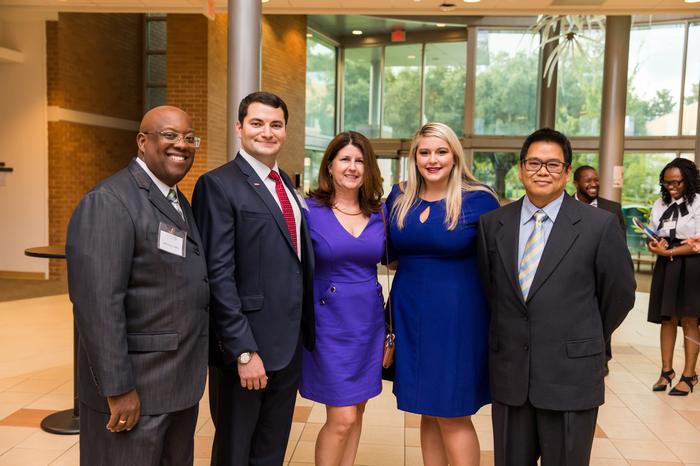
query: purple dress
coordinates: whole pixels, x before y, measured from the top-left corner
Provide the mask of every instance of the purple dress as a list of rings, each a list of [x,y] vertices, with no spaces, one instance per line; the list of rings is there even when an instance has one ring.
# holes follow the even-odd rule
[[[372,398],[381,392],[381,366],[384,332],[384,318],[382,288],[377,279],[377,264],[384,254],[385,234],[381,213],[372,214],[367,225],[358,238],[352,236],[339,222],[332,210],[311,198],[306,213],[315,256],[314,290],[316,329],[316,345],[314,351],[303,350],[301,379],[299,391],[304,398],[332,406],[350,406]]]

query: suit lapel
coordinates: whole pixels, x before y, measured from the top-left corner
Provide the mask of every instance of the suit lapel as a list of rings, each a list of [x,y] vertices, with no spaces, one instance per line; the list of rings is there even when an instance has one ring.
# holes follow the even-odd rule
[[[293,252],[295,249],[281,210],[279,206],[268,189],[255,171],[245,159],[239,153],[234,160],[240,169],[247,177],[247,181],[251,188],[260,198],[266,206],[272,215],[280,231],[286,240]]]
[[[501,216],[500,221],[501,226],[497,234],[496,242],[500,257],[507,274],[508,280],[513,288],[516,295],[523,301],[522,294],[517,277],[518,269],[517,259],[518,255],[519,227],[520,221],[520,214],[522,203],[522,199],[512,204],[511,212]]]
[[[528,295],[528,302],[537,292],[552,274],[558,265],[577,239],[579,235],[578,231],[574,226],[581,218],[578,211],[579,207],[578,203],[579,202],[565,194],[557,217],[547,241],[544,249]]]
[[[178,199],[181,207],[185,216],[188,227],[188,238],[192,239],[197,245],[201,245],[201,240],[191,208],[185,196],[178,190]]]
[[[188,227],[185,221],[155,185],[148,175],[134,159],[129,166],[130,171],[134,177],[139,187],[148,191],[149,201],[176,226],[182,230],[188,231]]]

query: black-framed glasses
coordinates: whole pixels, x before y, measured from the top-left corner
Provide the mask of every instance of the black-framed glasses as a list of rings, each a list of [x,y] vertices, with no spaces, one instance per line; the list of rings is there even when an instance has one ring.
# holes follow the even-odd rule
[[[681,185],[683,184],[683,180],[670,180],[668,181],[664,180],[659,184],[662,186],[668,189],[669,188],[676,188],[676,189]]]
[[[569,163],[553,160],[545,162],[537,158],[524,159],[521,163],[525,170],[529,172],[537,172],[544,166],[550,174],[561,174],[569,165]]]
[[[199,148],[201,143],[201,138],[196,136],[193,134],[184,134],[172,131],[166,131],[159,131],[153,132],[141,131],[141,133],[146,134],[155,134],[159,136],[168,142],[174,144],[178,143],[182,139],[187,145],[195,148]]]

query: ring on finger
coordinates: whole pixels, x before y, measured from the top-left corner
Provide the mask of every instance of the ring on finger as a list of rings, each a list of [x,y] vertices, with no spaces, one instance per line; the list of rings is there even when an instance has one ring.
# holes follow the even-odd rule
[[[118,422],[121,424],[126,424],[127,422],[126,420],[120,419]]]

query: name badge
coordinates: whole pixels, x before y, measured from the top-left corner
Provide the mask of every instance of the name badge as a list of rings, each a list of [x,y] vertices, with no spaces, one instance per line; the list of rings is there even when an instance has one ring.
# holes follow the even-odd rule
[[[158,249],[171,254],[179,256],[184,258],[186,255],[186,241],[187,233],[184,231],[160,221],[159,225],[158,238]]]
[[[669,231],[676,228],[677,224],[677,221],[668,221],[664,222],[664,230],[668,230]]]

